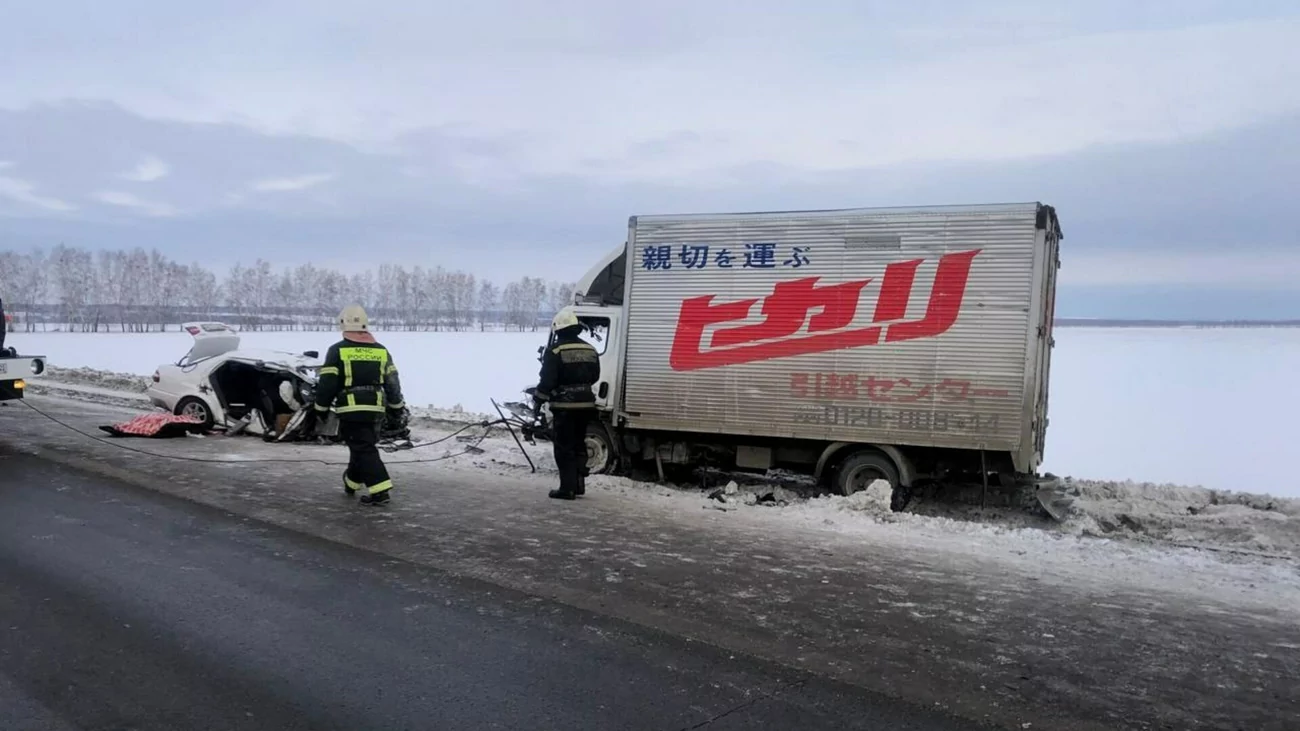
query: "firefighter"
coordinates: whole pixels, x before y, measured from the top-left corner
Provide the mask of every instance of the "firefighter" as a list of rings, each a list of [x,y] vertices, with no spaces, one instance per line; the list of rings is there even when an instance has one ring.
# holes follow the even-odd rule
[[[556,315],[552,324],[552,341],[543,356],[538,386],[535,393],[536,407],[540,412],[542,402],[549,402],[552,416],[554,456],[560,475],[560,488],[549,492],[550,498],[570,500],[585,493],[585,477],[587,469],[586,432],[589,423],[596,413],[596,399],[592,387],[599,380],[600,368],[597,350],[579,337],[583,327],[571,309],[565,308]]]
[[[359,502],[376,506],[389,500],[392,483],[378,449],[381,426],[387,414],[402,411],[403,401],[397,369],[389,352],[368,330],[368,315],[361,306],[354,304],[344,308],[338,318],[343,340],[329,347],[320,375],[315,398],[316,415],[323,417],[333,408],[339,419],[339,433],[349,450],[349,463],[343,475],[344,492],[350,496],[364,490]]]

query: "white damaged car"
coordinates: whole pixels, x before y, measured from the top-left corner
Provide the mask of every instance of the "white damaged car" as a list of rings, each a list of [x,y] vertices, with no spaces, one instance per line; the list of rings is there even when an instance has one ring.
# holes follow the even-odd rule
[[[315,350],[299,354],[278,351],[240,348],[240,335],[232,328],[218,321],[183,324],[183,329],[193,337],[193,346],[177,362],[158,366],[146,394],[153,404],[174,414],[196,417],[209,429],[214,427],[260,434],[287,432],[285,421],[301,422],[310,409],[322,361]],[[263,415],[268,401],[278,423],[266,424]]]

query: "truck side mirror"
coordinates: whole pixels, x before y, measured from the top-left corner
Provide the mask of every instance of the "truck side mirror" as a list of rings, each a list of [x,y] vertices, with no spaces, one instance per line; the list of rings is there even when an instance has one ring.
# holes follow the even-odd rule
[[[607,397],[609,392],[609,382],[601,382],[599,388],[599,398],[603,399]]]

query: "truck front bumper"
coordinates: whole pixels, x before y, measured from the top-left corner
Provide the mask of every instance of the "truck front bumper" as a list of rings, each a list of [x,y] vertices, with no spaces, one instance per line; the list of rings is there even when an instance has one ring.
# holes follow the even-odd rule
[[[26,386],[26,379],[41,375],[45,370],[45,358],[41,356],[21,356],[17,357],[6,357],[0,358],[0,401],[19,399],[23,397]]]

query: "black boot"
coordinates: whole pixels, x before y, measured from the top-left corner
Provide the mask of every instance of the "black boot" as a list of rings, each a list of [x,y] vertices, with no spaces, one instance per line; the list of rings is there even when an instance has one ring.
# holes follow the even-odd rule
[[[363,495],[359,501],[361,504],[370,505],[378,505],[386,503],[390,500],[390,495],[388,490],[380,493]]]
[[[548,496],[553,499],[569,500],[573,500],[577,497],[574,492],[570,492],[559,489],[549,491]]]
[[[575,494],[580,496],[585,494],[585,482],[586,478],[590,473],[587,466],[584,461],[579,468],[579,473],[576,487]]]

